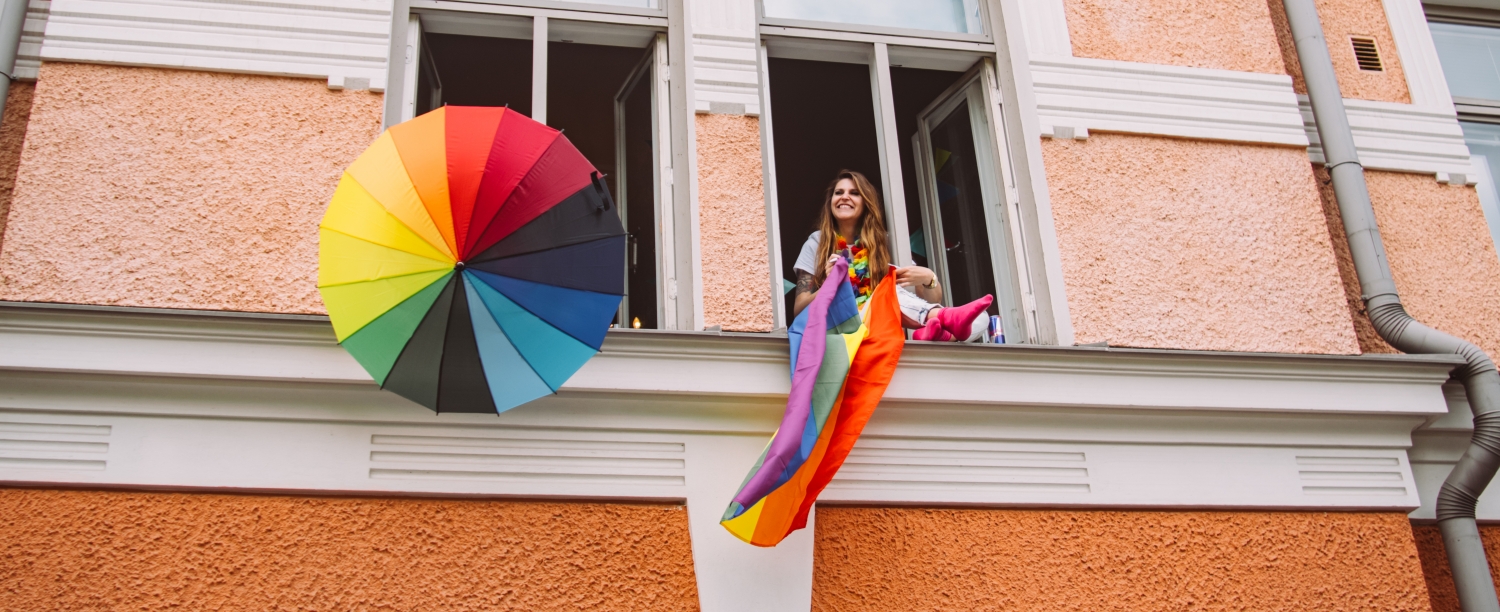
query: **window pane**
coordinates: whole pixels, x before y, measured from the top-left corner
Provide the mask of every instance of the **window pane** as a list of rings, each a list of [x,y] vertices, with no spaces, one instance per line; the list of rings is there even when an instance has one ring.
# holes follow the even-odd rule
[[[959,33],[983,34],[978,0],[763,0],[765,17],[867,25]]]
[[[1431,23],[1430,27],[1439,57],[1451,94],[1456,97],[1478,98],[1500,100],[1500,29],[1466,25],[1439,23]]]
[[[1476,168],[1480,173],[1477,187],[1492,240],[1500,252],[1500,203],[1495,179],[1500,176],[1500,125],[1468,122],[1460,122]]]
[[[963,304],[995,292],[993,263],[991,255],[987,223],[968,105],[962,104],[932,130],[931,139],[938,208],[948,279],[947,294],[953,305]],[[998,303],[989,309],[992,315],[997,311]]]
[[[569,0],[592,4],[598,4],[639,8],[657,8],[657,0]]]

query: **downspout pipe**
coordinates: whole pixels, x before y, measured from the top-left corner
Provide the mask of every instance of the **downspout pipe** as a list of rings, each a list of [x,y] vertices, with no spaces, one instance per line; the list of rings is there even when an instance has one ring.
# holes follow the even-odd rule
[[[0,10],[0,117],[3,117],[11,83],[15,80],[14,72],[28,7],[29,0],[4,0],[4,6]]]
[[[1436,330],[1414,319],[1404,310],[1396,290],[1349,125],[1343,101],[1314,0],[1283,0],[1323,150],[1366,307],[1376,332],[1393,347],[1410,354],[1457,354],[1467,362],[1452,373],[1464,386],[1475,417],[1471,444],[1445,482],[1438,497],[1436,512],[1463,612],[1500,612],[1500,607],[1475,519],[1476,502],[1500,467],[1500,375],[1491,359],[1476,345]]]

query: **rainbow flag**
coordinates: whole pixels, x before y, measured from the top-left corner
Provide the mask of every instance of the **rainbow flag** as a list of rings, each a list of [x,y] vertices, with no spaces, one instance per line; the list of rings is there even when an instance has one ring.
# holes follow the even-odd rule
[[[848,279],[846,261],[842,260],[828,271],[829,280],[820,289],[812,303],[798,316],[789,330],[792,371],[792,387],[783,421],[721,518],[721,525],[741,540],[758,546],[773,547],[791,533],[806,526],[807,516],[817,497],[841,466],[887,388],[899,360],[905,339],[892,273],[874,290],[862,318]]]

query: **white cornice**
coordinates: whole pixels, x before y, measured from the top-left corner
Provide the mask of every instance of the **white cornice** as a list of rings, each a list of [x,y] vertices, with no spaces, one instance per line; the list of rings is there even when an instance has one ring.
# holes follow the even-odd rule
[[[886,397],[888,402],[1172,409],[1437,414],[1445,410],[1434,392],[1456,360],[1430,356],[1330,356],[995,345],[958,346],[910,343]],[[119,375],[370,384],[369,376],[335,343],[329,325],[318,317],[278,318],[180,314],[162,311],[84,309],[12,305],[0,307],[0,369]],[[789,387],[784,338],[769,335],[613,330],[600,354],[563,387],[568,392],[769,397],[784,396]]]
[[[0,303],[0,484],[378,495],[420,495],[686,502],[703,609],[735,609],[747,574],[774,580],[776,609],[803,609],[811,589],[812,529],[797,533],[771,551],[749,548],[717,526],[717,518],[780,420],[788,385],[785,337],[681,332],[613,332],[601,352],[556,395],[497,415],[436,414],[377,388],[336,343],[325,319]],[[963,346],[909,343],[891,388],[821,503],[1062,507],[1267,509],[1404,511],[1419,507],[1418,484],[1407,455],[1412,429],[1446,414],[1441,386],[1456,357],[1276,355],[1088,348]]]

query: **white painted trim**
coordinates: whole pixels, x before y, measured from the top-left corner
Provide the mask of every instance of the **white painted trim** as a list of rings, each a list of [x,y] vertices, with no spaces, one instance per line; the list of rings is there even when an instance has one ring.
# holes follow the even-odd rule
[[[1453,114],[1453,103],[1420,0],[1382,0],[1387,19],[1407,83],[1412,105]]]
[[[788,327],[782,271],[782,260],[779,224],[779,206],[777,190],[773,121],[771,110],[771,94],[769,82],[769,59],[767,47],[763,41],[757,43],[762,112],[759,122],[763,168],[762,182],[764,195],[769,257],[769,275],[775,329]]]
[[[1425,173],[1442,175],[1444,181],[1473,185],[1476,176],[1463,135],[1451,105],[1446,109],[1387,102],[1345,99],[1346,109],[1361,165],[1367,169]],[[1305,131],[1310,142],[1309,156],[1315,164],[1324,162],[1310,106],[1305,95],[1298,95]]]
[[[1298,146],[1308,145],[1289,76],[1082,58],[1047,58],[1031,60],[1037,95],[1037,108],[1044,135],[1057,136],[1057,128],[1066,128]]]
[[[708,34],[695,34],[693,38],[694,86],[695,112],[757,116],[762,114],[759,88],[758,57],[758,44],[752,29],[749,36],[732,36]]]
[[[1033,58],[1072,57],[1070,35],[1067,25],[1065,5],[1061,0],[1021,0],[1017,4],[1028,50]]]
[[[53,0],[39,57],[49,61],[71,61],[322,78],[344,88],[384,90],[386,86],[392,7],[390,0],[290,0],[275,4],[228,4],[203,0],[180,0],[167,4],[151,4],[120,0]]]
[[[548,16],[533,16],[532,21],[532,83],[531,118],[540,123],[546,124],[547,120],[548,73],[549,69],[548,60],[549,39],[548,32]]]
[[[1014,170],[1014,184],[1006,186],[1014,191],[1019,203],[1020,228],[1025,243],[1036,310],[1036,326],[1031,331],[1042,344],[1073,345],[1074,337],[1054,220],[1040,140],[1046,134],[1041,123],[1030,53],[1027,46],[1026,22],[1018,0],[992,0],[990,6],[991,30],[1000,34],[995,54],[996,77],[999,84],[999,120],[1006,141],[1002,149]]]
[[[51,4],[51,0],[30,0],[19,47],[13,76],[18,80],[33,81],[37,79],[40,65],[40,51]]]
[[[335,341],[329,324],[320,317],[277,317],[9,304],[0,308],[0,441],[0,483],[237,491],[686,502],[701,606],[706,610],[738,610],[749,595],[773,609],[806,610],[811,598],[812,530],[800,531],[772,550],[738,542],[716,523],[728,500],[779,421],[789,384],[785,337],[751,334],[611,331],[602,350],[559,394],[498,415],[436,414],[376,387]],[[1078,507],[1225,508],[1406,511],[1419,505],[1405,451],[1413,428],[1446,415],[1441,386],[1459,359],[1433,356],[1316,356],[910,343],[884,402],[848,462],[823,496],[824,503]],[[778,587],[748,592],[769,580]]]
[[[901,145],[896,121],[889,51],[888,44],[876,41],[872,46],[872,54],[869,66],[871,75],[872,97],[875,115],[875,129],[882,181],[886,220],[889,225],[893,264],[900,266],[912,266],[910,237],[906,217],[905,189],[901,161]]]
[[[1442,485],[1462,455],[1469,447],[1473,429],[1473,415],[1464,389],[1460,384],[1450,383],[1443,388],[1449,408],[1448,413],[1433,420],[1412,433],[1413,446],[1409,452],[1412,469],[1420,496],[1421,506],[1410,514],[1412,519],[1432,521],[1436,519],[1436,499]],[[1475,515],[1479,521],[1500,522],[1500,490],[1491,485],[1480,497]]]

